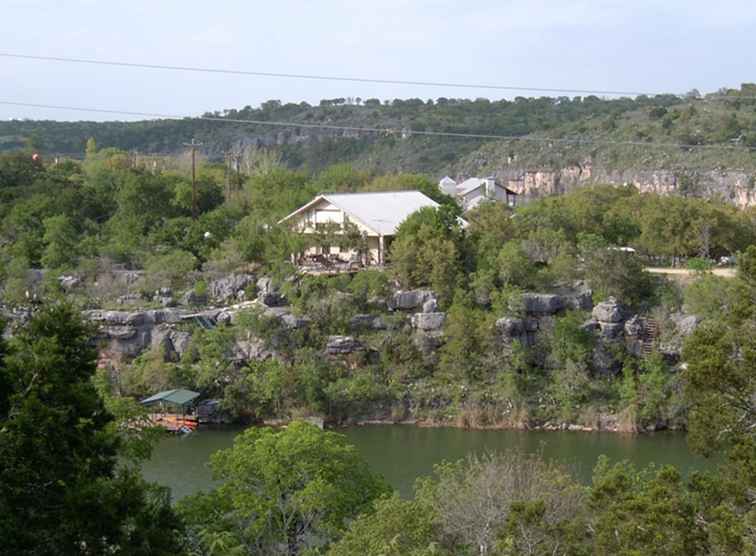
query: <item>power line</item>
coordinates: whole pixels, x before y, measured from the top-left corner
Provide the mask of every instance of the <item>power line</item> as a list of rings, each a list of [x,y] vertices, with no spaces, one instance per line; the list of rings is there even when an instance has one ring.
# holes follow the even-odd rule
[[[626,96],[651,96],[664,95],[683,96],[677,93],[624,90],[609,90],[570,88],[529,87],[525,86],[482,83],[473,84],[469,83],[370,78],[355,76],[341,76],[271,72],[217,68],[142,63],[70,57],[32,55],[7,52],[0,52],[0,57],[31,60],[135,68],[246,76],[347,82],[453,88],[552,93],[561,94],[571,93],[597,95]],[[735,98],[754,99],[755,97],[740,96]]]
[[[427,130],[413,130],[406,128],[390,128],[347,126],[313,123],[260,120],[230,118],[215,116],[204,116],[190,117],[171,114],[160,113],[45,104],[0,100],[1,105],[95,113],[131,116],[179,121],[204,121],[245,124],[278,127],[320,129],[361,133],[371,133],[391,135],[442,137],[519,141],[551,144],[555,143],[579,145],[618,145],[660,148],[691,149],[714,149],[746,151],[756,151],[756,147],[711,144],[704,145],[634,141],[599,140],[578,138],[557,138],[459,132],[450,132]]]

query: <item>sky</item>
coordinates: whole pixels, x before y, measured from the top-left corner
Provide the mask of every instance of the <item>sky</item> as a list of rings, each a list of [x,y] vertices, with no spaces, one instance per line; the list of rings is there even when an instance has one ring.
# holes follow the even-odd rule
[[[756,81],[756,0],[636,0],[632,2],[605,0],[309,0],[215,0],[130,0],[126,3],[101,0],[3,0],[0,9],[0,52],[255,71],[534,87],[683,93],[697,87],[702,93]],[[510,98],[520,93],[475,89],[338,82],[193,73],[0,58],[0,101],[9,101],[181,115],[258,105],[267,99],[316,103],[324,97],[411,98],[465,97]],[[0,117],[67,120],[136,119],[124,116],[0,105]]]

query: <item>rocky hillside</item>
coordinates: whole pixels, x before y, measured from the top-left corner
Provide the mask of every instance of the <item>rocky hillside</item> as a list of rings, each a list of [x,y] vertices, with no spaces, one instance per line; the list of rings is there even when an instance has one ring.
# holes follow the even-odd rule
[[[380,101],[376,99],[330,99],[315,106],[268,101],[256,109],[249,107],[205,114],[220,121],[187,118],[179,121],[107,122],[0,121],[0,150],[13,150],[29,144],[49,155],[60,153],[81,156],[87,139],[94,136],[99,146],[163,155],[180,153],[182,143],[192,136],[202,140],[207,157],[220,162],[229,151],[259,146],[274,151],[289,167],[316,171],[334,162],[347,162],[372,171],[420,171],[436,177],[494,174],[518,191],[531,195],[559,193],[585,183],[633,184],[644,190],[721,196],[742,207],[754,203],[756,129],[756,86],[748,83],[738,90],[728,90],[709,97],[680,98],[672,95],[604,100],[595,97],[518,99],[497,101],[456,99]],[[383,134],[313,128],[286,128],[241,123],[237,120],[273,121],[387,129]],[[512,136],[521,140],[495,141],[485,139],[411,135],[411,129]]]

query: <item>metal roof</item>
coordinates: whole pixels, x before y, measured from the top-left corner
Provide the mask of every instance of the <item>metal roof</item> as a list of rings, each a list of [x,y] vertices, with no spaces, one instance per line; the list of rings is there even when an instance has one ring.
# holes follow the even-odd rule
[[[457,195],[466,195],[471,192],[482,186],[486,183],[486,180],[491,178],[478,178],[474,177],[466,180],[456,185]],[[495,181],[494,182],[495,186],[506,191],[509,195],[517,195],[517,193],[502,185]]]
[[[349,216],[358,221],[379,235],[388,236],[394,235],[400,224],[409,216],[421,208],[430,207],[436,208],[440,205],[419,191],[396,191],[392,192],[336,193],[323,194],[280,221],[285,221],[323,199],[342,210]]]
[[[201,395],[200,393],[185,389],[172,389],[155,394],[141,401],[142,404],[146,405],[161,402],[182,406],[186,405]]]

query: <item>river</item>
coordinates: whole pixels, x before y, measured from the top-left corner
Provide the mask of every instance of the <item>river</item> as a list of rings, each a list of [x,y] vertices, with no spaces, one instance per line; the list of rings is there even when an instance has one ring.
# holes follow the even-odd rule
[[[651,463],[676,465],[684,473],[709,467],[713,463],[690,453],[683,434],[667,432],[644,435],[625,435],[613,433],[553,432],[494,430],[474,431],[451,428],[424,428],[407,425],[376,425],[338,429],[357,447],[373,469],[384,476],[403,496],[411,496],[416,477],[431,474],[433,465],[444,460],[453,461],[473,453],[519,449],[526,452],[539,452],[546,458],[556,460],[569,466],[580,481],[588,483],[599,455],[604,454],[614,460],[628,459],[641,467]],[[175,500],[215,485],[208,464],[209,456],[217,450],[230,447],[239,429],[224,428],[220,429],[204,429],[184,437],[165,437],[158,443],[151,459],[142,466],[145,479],[170,487]]]

